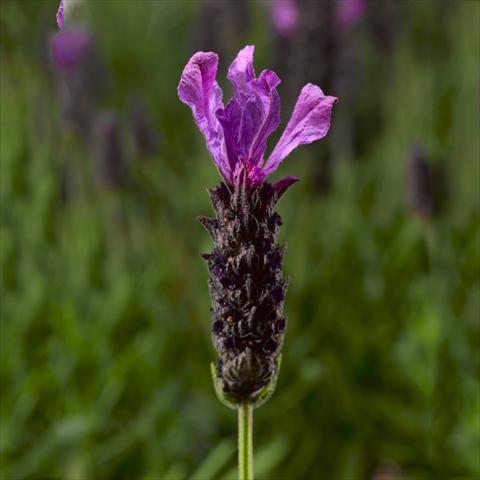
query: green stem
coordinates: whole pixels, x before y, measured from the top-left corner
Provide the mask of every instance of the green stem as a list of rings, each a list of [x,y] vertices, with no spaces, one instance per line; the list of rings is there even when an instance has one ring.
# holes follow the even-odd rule
[[[238,433],[239,467],[239,480],[254,480],[253,469],[253,405],[246,403],[242,403],[238,408]]]

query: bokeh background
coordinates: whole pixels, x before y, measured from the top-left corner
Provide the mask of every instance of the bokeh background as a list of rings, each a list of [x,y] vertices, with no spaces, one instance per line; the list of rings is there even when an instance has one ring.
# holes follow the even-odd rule
[[[199,254],[210,249],[210,239],[194,217],[212,213],[206,189],[220,180],[189,111],[177,98],[176,88],[183,66],[196,50],[214,50],[221,55],[219,82],[231,94],[224,76],[237,51],[247,43],[256,44],[256,69],[274,68],[281,77],[282,116],[284,125],[303,83],[318,83],[327,94],[339,96],[329,136],[317,144],[300,148],[285,161],[275,179],[290,174],[302,177],[278,206],[284,221],[280,238],[288,244],[285,269],[291,280],[285,306],[289,321],[279,382],[273,398],[256,412],[254,437],[257,479],[378,480],[480,478],[479,310],[480,306],[480,206],[479,115],[480,2],[467,0],[369,1],[293,0],[285,2],[93,0],[67,9],[61,40],[55,20],[57,1],[13,0],[0,3],[1,211],[1,448],[1,479],[98,480],[102,479],[227,480],[236,478],[236,416],[215,398],[208,366],[216,357],[210,339],[207,269]],[[56,41],[65,48],[57,57],[51,52]]]

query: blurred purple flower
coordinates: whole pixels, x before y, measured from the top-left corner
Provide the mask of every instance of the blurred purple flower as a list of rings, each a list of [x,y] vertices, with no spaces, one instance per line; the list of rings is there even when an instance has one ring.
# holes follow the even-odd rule
[[[222,99],[223,93],[215,79],[218,66],[218,55],[212,52],[198,52],[191,57],[182,74],[178,88],[179,99],[192,109],[195,122],[203,135],[215,164],[228,184],[238,184],[245,174],[247,183],[251,186],[260,185],[294,149],[303,144],[309,144],[324,137],[329,131],[333,104],[337,101],[336,97],[326,96],[318,86],[310,84],[304,86],[298,98],[292,115],[278,143],[266,161],[264,157],[268,138],[277,128],[280,122],[280,99],[276,89],[281,81],[272,70],[263,70],[257,78],[253,66],[254,46],[246,46],[238,54],[228,71],[227,78],[233,83],[234,95],[224,108]],[[289,177],[285,182],[284,188],[296,181],[297,177]]]
[[[271,4],[271,19],[274,27],[278,34],[287,37],[291,35],[296,30],[299,20],[299,10],[297,0],[274,0]]]
[[[70,29],[64,29],[54,35],[51,42],[51,48],[52,58],[56,67],[60,70],[66,72],[72,72],[80,65],[92,41],[92,36],[80,28],[74,28]]]
[[[64,0],[61,0],[57,12],[56,17],[57,23],[59,28],[62,29],[64,24]]]
[[[347,28],[349,27],[360,19],[364,13],[366,7],[365,0],[341,0],[337,12],[337,21],[342,27]]]
[[[84,140],[88,138],[92,123],[92,118],[97,110],[100,101],[105,95],[108,81],[106,68],[100,56],[95,37],[91,32],[79,27],[66,27],[60,31],[55,33],[50,41],[50,53],[55,77],[56,94],[60,103],[64,119]]]

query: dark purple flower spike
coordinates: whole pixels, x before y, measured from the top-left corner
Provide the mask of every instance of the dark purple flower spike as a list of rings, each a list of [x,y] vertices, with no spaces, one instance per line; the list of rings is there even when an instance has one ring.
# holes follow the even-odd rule
[[[272,70],[263,70],[257,78],[253,66],[254,46],[247,46],[239,52],[229,69],[227,77],[233,85],[234,95],[224,106],[222,91],[215,79],[219,57],[213,52],[198,52],[188,62],[182,74],[178,88],[179,98],[192,109],[194,119],[205,140],[210,153],[225,182],[209,192],[215,212],[215,218],[198,217],[215,242],[213,252],[203,255],[208,264],[210,274],[209,287],[212,303],[212,339],[220,358],[213,370],[214,382],[219,398],[230,407],[247,404],[257,406],[265,402],[273,391],[277,376],[286,323],[283,308],[288,280],[282,274],[282,263],[285,247],[278,243],[278,231],[282,221],[274,209],[280,197],[299,178],[290,176],[270,185],[265,178],[275,172],[282,161],[299,145],[311,143],[324,137],[329,129],[333,104],[338,100],[334,97],[326,96],[318,86],[307,84],[300,93],[292,115],[278,143],[269,156],[265,158],[268,138],[280,124],[280,99],[276,89],[281,81]]]

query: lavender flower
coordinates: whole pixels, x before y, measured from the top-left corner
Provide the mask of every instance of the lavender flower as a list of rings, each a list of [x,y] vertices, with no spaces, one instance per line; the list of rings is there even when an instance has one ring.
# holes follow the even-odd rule
[[[285,37],[290,36],[297,28],[299,20],[299,10],[297,0],[274,0],[271,4],[271,17],[273,25],[278,34]]]
[[[88,49],[92,43],[92,36],[81,28],[71,28],[62,30],[53,36],[51,42],[51,52],[53,61],[56,68],[66,73],[72,73],[79,67]]]
[[[50,52],[55,76],[57,93],[65,120],[83,139],[88,139],[90,132],[94,114],[105,94],[108,81],[106,68],[100,56],[96,40],[93,34],[84,28],[76,26],[66,26],[61,30],[55,33],[50,40]]]
[[[277,237],[281,219],[273,210],[280,197],[299,178],[287,177],[273,184],[267,182],[266,177],[275,171],[286,156],[300,145],[311,143],[324,137],[329,130],[332,108],[337,99],[323,94],[319,87],[309,84],[303,87],[289,122],[278,143],[265,161],[264,157],[268,137],[278,127],[280,119],[280,99],[276,89],[281,81],[272,70],[263,70],[257,78],[253,66],[254,46],[247,46],[238,53],[226,76],[233,83],[234,95],[225,107],[222,101],[222,91],[215,79],[218,65],[218,56],[211,52],[197,52],[188,62],[182,74],[178,88],[179,99],[191,107],[196,124],[203,135],[214,162],[225,181],[209,192],[216,215],[214,219],[203,217],[198,218],[208,230],[214,242],[214,250],[209,254],[203,255],[208,264],[210,274],[209,285],[212,303],[212,338],[219,357],[215,374],[216,387],[221,399],[231,406],[247,403],[257,405],[264,402],[273,389],[278,369],[279,354],[286,326],[283,306],[287,283],[281,269],[285,247],[278,244]]]
[[[90,46],[92,41],[92,36],[87,33],[84,29],[76,27],[62,30],[64,26],[65,0],[61,0],[56,15],[57,25],[61,31],[57,33],[52,37],[51,44],[51,50],[52,58],[56,67],[60,70],[69,73],[75,70],[80,64],[86,52]]]

